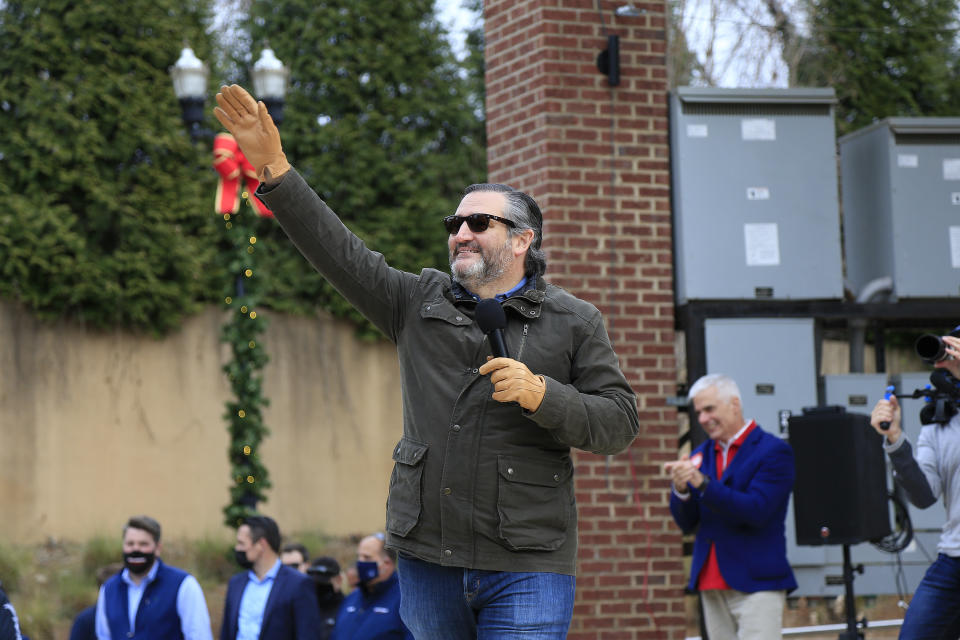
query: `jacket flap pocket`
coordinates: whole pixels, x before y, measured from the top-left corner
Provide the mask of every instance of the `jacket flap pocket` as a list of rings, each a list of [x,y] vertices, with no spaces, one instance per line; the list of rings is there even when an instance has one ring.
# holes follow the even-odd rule
[[[398,442],[393,453],[393,460],[400,463],[412,466],[420,462],[427,451],[428,445],[416,441],[405,437]]]
[[[426,318],[438,319],[457,326],[466,326],[474,323],[468,316],[451,304],[446,299],[441,298],[430,301],[421,302],[420,313],[421,318]]]
[[[516,457],[498,456],[498,468],[500,476],[509,481],[541,486],[555,487],[559,486],[567,480],[573,471],[569,462],[540,460]]]

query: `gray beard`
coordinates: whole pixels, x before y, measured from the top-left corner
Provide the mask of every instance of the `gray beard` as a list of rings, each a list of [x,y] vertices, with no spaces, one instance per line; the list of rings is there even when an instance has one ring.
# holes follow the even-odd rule
[[[481,250],[480,259],[467,267],[460,267],[456,265],[456,251],[450,257],[450,268],[453,279],[471,291],[496,281],[503,275],[514,259],[510,251],[512,247],[509,236],[507,240],[503,245],[487,254]]]

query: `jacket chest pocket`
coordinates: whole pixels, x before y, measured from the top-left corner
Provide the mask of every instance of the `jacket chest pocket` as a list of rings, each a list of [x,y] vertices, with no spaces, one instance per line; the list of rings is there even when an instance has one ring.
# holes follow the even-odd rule
[[[391,476],[386,518],[386,529],[391,533],[404,537],[416,526],[420,517],[422,502],[422,481],[424,458],[429,446],[404,436],[394,449],[393,456],[395,463]]]
[[[569,478],[573,474],[570,462],[538,460],[518,457],[498,456],[498,496],[499,536],[510,550],[531,550],[552,551],[561,547],[565,540],[572,502],[569,487]]]

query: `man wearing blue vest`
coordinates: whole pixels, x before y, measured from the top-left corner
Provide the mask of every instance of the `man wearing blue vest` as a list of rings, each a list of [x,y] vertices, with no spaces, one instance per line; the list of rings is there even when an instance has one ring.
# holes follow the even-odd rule
[[[212,640],[210,620],[203,592],[196,579],[183,570],[166,565],[160,560],[161,544],[161,527],[157,521],[147,516],[137,516],[129,519],[123,531],[123,546],[124,570],[111,578],[101,587],[96,609],[96,632],[98,640],[168,640],[172,639],[195,640]]]

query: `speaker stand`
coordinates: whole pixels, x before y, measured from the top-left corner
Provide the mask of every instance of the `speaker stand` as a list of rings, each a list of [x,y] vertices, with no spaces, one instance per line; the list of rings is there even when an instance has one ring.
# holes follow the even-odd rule
[[[843,544],[843,573],[845,589],[845,606],[846,612],[847,630],[839,635],[839,640],[863,640],[864,636],[858,629],[856,618],[856,606],[853,586],[854,578],[854,572],[863,573],[864,569],[862,565],[853,566],[851,561],[850,544]]]

